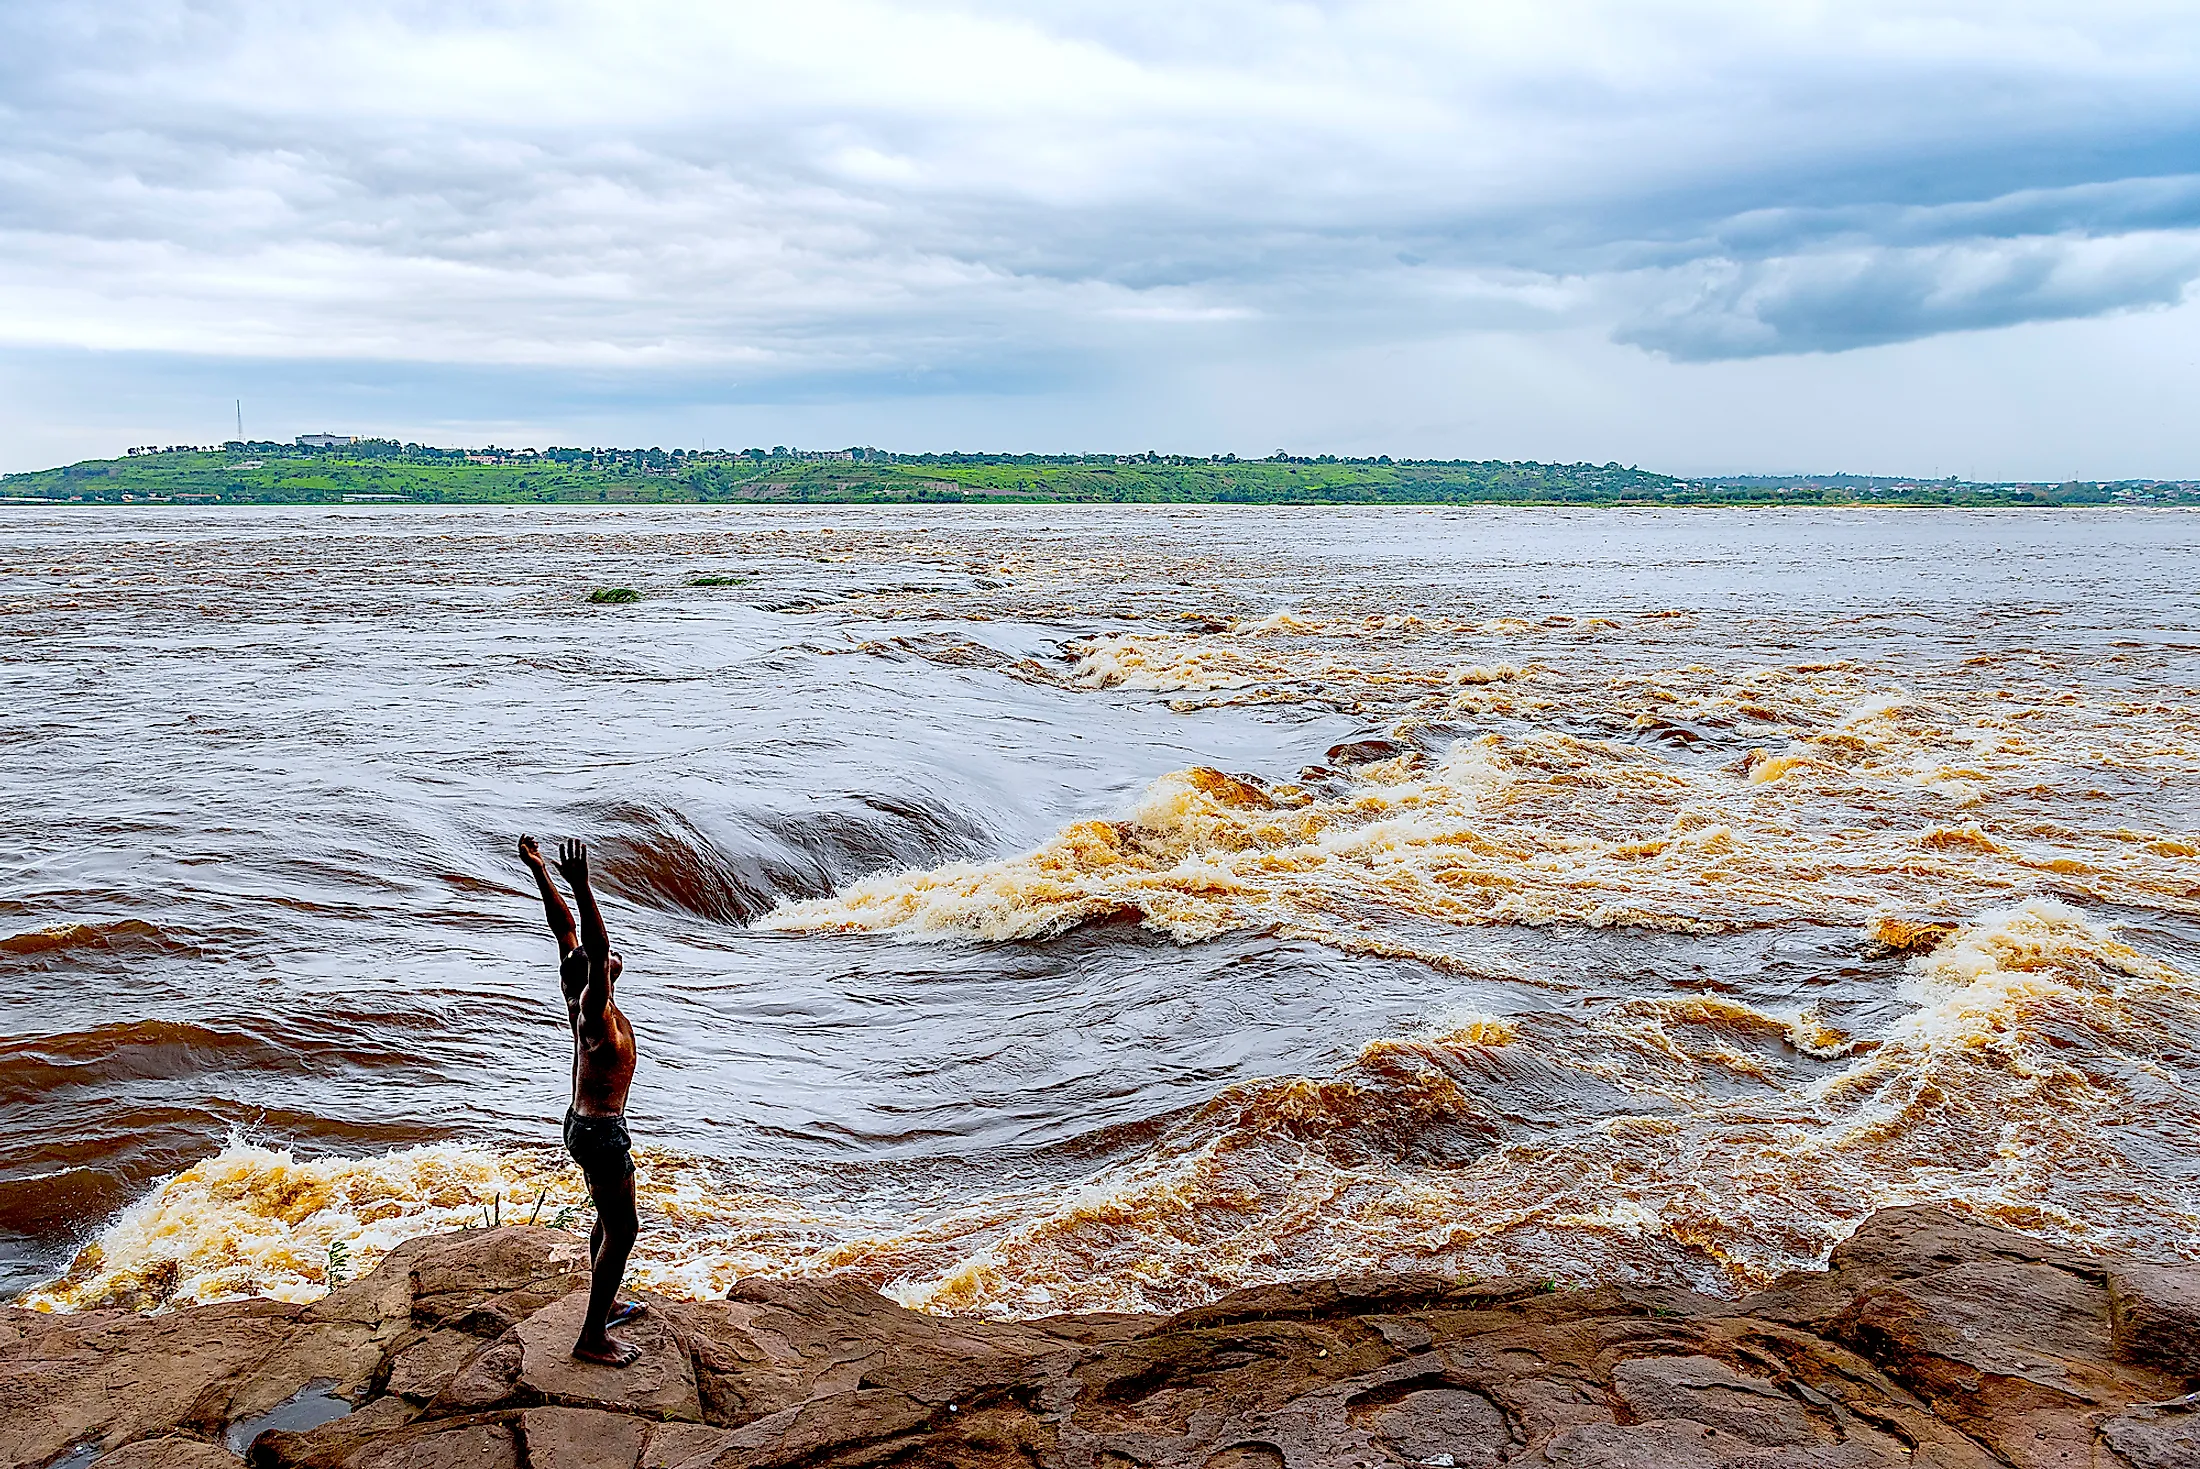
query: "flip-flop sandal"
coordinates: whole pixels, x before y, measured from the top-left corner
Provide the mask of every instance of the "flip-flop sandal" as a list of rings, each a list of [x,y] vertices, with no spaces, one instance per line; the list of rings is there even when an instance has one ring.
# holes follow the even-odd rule
[[[606,1321],[607,1328],[619,1325],[645,1315],[647,1308],[646,1304],[638,1301],[621,1301],[616,1304],[608,1314]]]

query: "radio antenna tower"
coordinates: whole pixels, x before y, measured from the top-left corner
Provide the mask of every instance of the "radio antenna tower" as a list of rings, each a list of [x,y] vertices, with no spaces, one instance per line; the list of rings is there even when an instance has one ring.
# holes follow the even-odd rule
[[[237,438],[241,441],[243,440],[241,405],[241,398],[236,401]]]

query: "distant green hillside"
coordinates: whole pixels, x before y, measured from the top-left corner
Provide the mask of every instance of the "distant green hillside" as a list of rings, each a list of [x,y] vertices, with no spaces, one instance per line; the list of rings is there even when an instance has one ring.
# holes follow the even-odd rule
[[[0,498],[93,503],[660,503],[1161,502],[1287,504],[2057,504],[2200,500],[2195,486],[1981,485],[1853,478],[1687,480],[1617,465],[1273,457],[1256,461],[1143,454],[1126,456],[900,455],[866,448],[822,454],[785,451],[579,450],[447,450],[372,440],[331,448],[236,442],[217,450],[171,449],[0,477]]]

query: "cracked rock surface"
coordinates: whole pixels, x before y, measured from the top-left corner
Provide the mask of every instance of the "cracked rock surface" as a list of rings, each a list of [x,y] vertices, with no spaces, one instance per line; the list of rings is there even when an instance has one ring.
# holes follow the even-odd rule
[[[2200,1469],[2200,1266],[2083,1255],[1922,1207],[1875,1214],[1821,1272],[1799,1273],[1740,1303],[1655,1287],[1548,1291],[1528,1282],[1377,1276],[1258,1287],[1174,1316],[1093,1315],[1008,1323],[922,1316],[849,1282],[746,1281],[717,1302],[651,1301],[648,1315],[619,1333],[644,1351],[624,1372],[571,1361],[585,1281],[580,1241],[550,1229],[504,1228],[410,1241],[364,1279],[308,1307],[254,1301],[164,1314],[0,1312],[0,1466],[208,1469],[244,1461],[270,1469],[755,1469],[908,1463],[1094,1469],[1301,1469],[1305,1466],[1569,1465],[1581,1469],[1713,1469],[1717,1466]]]

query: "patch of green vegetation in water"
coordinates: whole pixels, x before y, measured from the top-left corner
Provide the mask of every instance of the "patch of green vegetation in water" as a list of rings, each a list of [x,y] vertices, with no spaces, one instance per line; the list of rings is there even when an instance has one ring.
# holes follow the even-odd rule
[[[692,579],[689,585],[695,587],[711,587],[741,585],[749,579],[739,576],[713,574],[701,576]]]
[[[617,587],[615,588],[600,588],[591,592],[588,599],[592,604],[607,605],[618,605],[634,603],[640,600],[640,593],[633,588]]]

